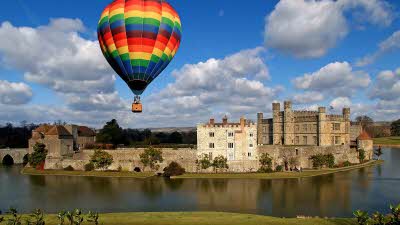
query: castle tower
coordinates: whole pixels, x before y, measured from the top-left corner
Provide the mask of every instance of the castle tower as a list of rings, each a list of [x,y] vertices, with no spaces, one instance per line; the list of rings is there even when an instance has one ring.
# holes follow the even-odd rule
[[[329,129],[328,122],[327,124],[326,117],[326,108],[324,107],[319,107],[318,110],[318,146],[329,146],[330,144],[329,133],[328,135],[327,129]]]
[[[285,101],[284,104],[284,119],[283,123],[284,127],[283,131],[284,145],[294,145],[294,117],[292,109],[292,102],[290,101]]]
[[[283,145],[283,118],[281,115],[280,107],[280,103],[274,103],[272,104],[273,112],[273,144],[276,145]]]
[[[344,143],[346,144],[350,144],[350,117],[351,113],[350,108],[343,108],[343,118],[345,122],[345,126]]]
[[[257,145],[261,145],[262,144],[263,128],[263,113],[258,113],[257,116]]]

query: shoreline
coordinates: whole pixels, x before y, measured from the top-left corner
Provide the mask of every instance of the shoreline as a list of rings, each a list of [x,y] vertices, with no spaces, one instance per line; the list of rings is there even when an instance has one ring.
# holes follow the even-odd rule
[[[373,146],[376,147],[389,147],[400,148],[400,144],[375,144],[375,142]]]
[[[128,172],[117,172],[95,171],[75,171],[53,170],[45,170],[43,171],[37,170],[33,168],[24,168],[21,170],[21,174],[25,175],[38,176],[57,176],[80,177],[88,177],[111,178],[127,178],[144,179],[149,178],[155,176],[155,173],[151,172],[140,173]]]
[[[231,224],[240,225],[257,225],[261,224],[278,225],[284,224],[285,225],[314,225],[318,224],[327,225],[344,225],[342,224],[350,225],[357,224],[355,218],[330,218],[310,217],[284,218],[250,214],[245,214],[222,212],[134,212],[130,213],[109,213],[99,214],[99,220],[100,224],[115,225],[131,225],[135,224],[146,225],[185,225],[189,224],[198,225],[227,225]],[[49,214],[45,216],[45,223],[51,225],[58,224],[57,216],[54,214]],[[23,219],[29,217],[29,215],[23,214]],[[82,224],[89,224],[85,222]]]
[[[350,171],[367,167],[370,167],[382,164],[385,161],[381,160],[373,160],[368,162],[361,164],[345,167],[328,169],[316,170],[306,170],[302,172],[287,172],[265,173],[209,173],[199,174],[201,173],[196,174],[192,173],[193,174],[183,174],[185,175],[171,177],[171,179],[263,179],[268,180],[291,179],[308,178],[313,177],[331,174]]]

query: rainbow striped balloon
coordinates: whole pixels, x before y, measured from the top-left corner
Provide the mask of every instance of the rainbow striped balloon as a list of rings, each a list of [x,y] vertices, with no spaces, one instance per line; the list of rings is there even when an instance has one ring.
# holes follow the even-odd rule
[[[173,7],[166,0],[115,0],[106,7],[101,16],[98,26],[98,37],[101,49],[108,62],[115,71],[128,85],[135,95],[141,95],[146,88],[168,65],[175,55],[180,45],[182,30],[179,16]]]

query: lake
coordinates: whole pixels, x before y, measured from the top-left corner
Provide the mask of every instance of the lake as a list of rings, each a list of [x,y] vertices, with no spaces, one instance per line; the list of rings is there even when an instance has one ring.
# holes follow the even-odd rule
[[[0,167],[0,210],[4,212],[11,206],[15,207],[22,212],[30,212],[37,208],[53,213],[65,209],[79,208],[101,212],[141,212],[184,211],[216,211],[246,213],[284,217],[294,217],[298,215],[329,217],[352,217],[352,212],[357,209],[363,209],[372,212],[379,210],[388,210],[389,204],[400,204],[400,149],[390,148],[385,148],[383,157],[385,161],[383,165],[351,171],[311,178],[275,180],[231,179],[200,179],[172,180],[161,178],[140,179],[116,178],[38,176],[26,176],[19,173],[21,166],[5,167]]]

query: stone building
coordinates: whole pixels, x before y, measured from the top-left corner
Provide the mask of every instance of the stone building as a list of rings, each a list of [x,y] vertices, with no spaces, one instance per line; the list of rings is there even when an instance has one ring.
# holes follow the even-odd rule
[[[282,112],[280,103],[272,103],[273,113],[272,112],[273,117],[265,120],[262,112],[257,115],[257,128],[258,132],[257,137],[257,145],[274,145],[297,146],[322,146],[345,145],[350,145],[350,108],[344,108],[342,115],[331,115],[326,113],[326,107],[319,107],[317,111],[296,111],[292,109],[292,103],[289,101],[285,101],[283,110]]]
[[[232,123],[228,122],[228,118],[225,116],[222,121],[222,123],[215,123],[215,119],[211,119],[207,124],[200,124],[197,126],[198,156],[206,154],[212,159],[219,156],[224,156],[230,161],[235,161],[252,160],[256,159],[257,141],[257,128],[256,124],[243,118],[241,118],[239,123]]]
[[[69,125],[49,125],[45,124],[40,126],[36,129],[32,131],[32,137],[29,141],[29,153],[33,153],[33,146],[37,143],[41,143],[45,144],[48,151],[48,157],[56,158],[66,156],[71,156],[86,144],[95,143],[96,139],[96,135],[94,131],[89,128],[83,126]]]

